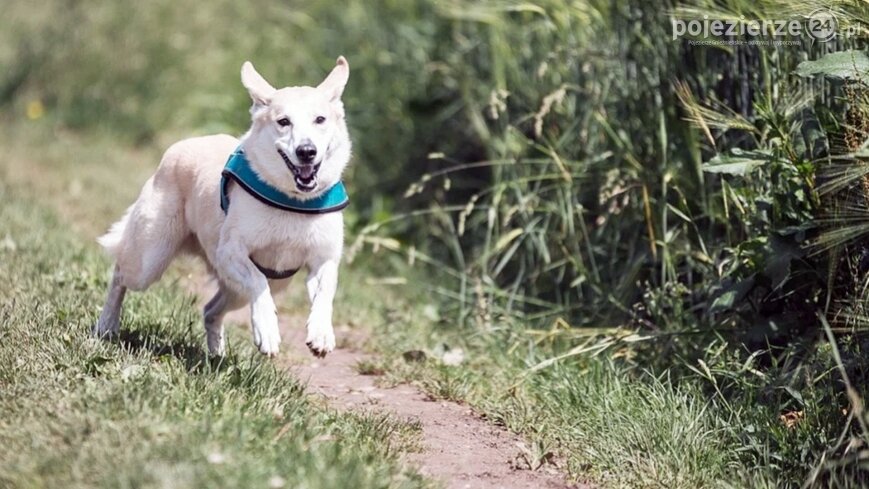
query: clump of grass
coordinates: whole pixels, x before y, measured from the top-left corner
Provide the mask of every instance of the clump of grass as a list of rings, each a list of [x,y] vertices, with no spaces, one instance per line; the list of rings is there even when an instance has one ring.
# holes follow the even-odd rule
[[[444,366],[437,366],[433,368],[438,372],[429,374],[422,378],[422,387],[435,399],[441,399],[453,401],[462,401],[468,398],[469,393],[475,380],[475,376],[463,368]]]
[[[736,461],[733,439],[729,439],[733,432],[719,413],[709,412],[711,406],[698,390],[687,387],[675,387],[668,379],[648,376],[634,380],[609,365],[592,365],[580,378],[569,378],[575,371],[556,368],[533,380],[538,385],[529,389],[541,395],[540,387],[545,384],[552,386],[544,398],[536,400],[545,412],[555,414],[545,422],[557,436],[569,441],[567,446],[580,453],[570,461],[580,467],[586,465],[600,474],[601,479],[619,486],[650,487],[713,487]]]
[[[381,376],[385,375],[387,371],[387,367],[381,359],[365,359],[357,362],[354,366],[354,370],[362,375],[377,376]]]

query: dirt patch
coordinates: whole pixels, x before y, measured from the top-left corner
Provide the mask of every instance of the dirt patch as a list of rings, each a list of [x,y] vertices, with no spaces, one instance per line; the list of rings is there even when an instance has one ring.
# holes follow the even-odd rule
[[[376,376],[359,374],[353,366],[370,357],[359,349],[366,339],[363,334],[346,326],[336,326],[339,347],[324,359],[313,358],[305,346],[304,318],[284,315],[280,317],[283,353],[278,357],[302,382],[306,382],[311,392],[322,395],[334,408],[388,412],[400,418],[418,422],[423,430],[421,452],[404,454],[404,460],[417,467],[422,474],[439,481],[448,489],[523,489],[590,488],[586,485],[570,485],[555,467],[547,465],[533,471],[526,468],[524,442],[517,435],[487,422],[476,415],[466,406],[453,402],[435,401],[415,387],[407,385],[385,388],[376,386]],[[215,287],[202,279],[194,279],[191,285],[203,304]],[[248,311],[244,309],[227,315],[227,323],[237,323],[248,327]]]

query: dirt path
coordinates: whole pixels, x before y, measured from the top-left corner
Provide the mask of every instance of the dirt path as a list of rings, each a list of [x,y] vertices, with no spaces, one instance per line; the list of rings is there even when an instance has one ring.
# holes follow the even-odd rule
[[[526,464],[522,462],[523,444],[519,437],[502,428],[491,425],[474,414],[468,407],[454,402],[434,401],[414,387],[407,385],[385,388],[378,387],[374,376],[358,374],[353,365],[369,357],[359,349],[366,339],[362,334],[336,324],[339,348],[324,359],[313,358],[305,346],[304,317],[280,316],[283,352],[278,358],[302,381],[307,383],[311,391],[322,395],[337,409],[369,410],[392,413],[400,418],[418,421],[422,428],[422,448],[420,452],[406,454],[404,459],[425,475],[439,481],[448,489],[526,489],[587,488],[591,486],[566,484],[562,474],[549,465],[534,471],[518,468]],[[215,287],[201,279],[194,279],[192,286],[203,304]],[[227,322],[248,326],[248,311],[244,309],[228,315]]]

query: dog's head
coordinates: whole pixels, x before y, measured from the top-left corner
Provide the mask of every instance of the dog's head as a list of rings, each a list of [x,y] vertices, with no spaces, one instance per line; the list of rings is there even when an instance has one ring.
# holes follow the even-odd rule
[[[243,139],[243,147],[254,169],[269,183],[287,193],[303,199],[315,197],[339,181],[350,157],[350,144],[341,97],[349,76],[349,65],[343,56],[337,59],[336,65],[323,82],[316,87],[290,87],[275,89],[256,71],[250,62],[245,62],[241,71],[242,83],[252,98],[252,127]]]

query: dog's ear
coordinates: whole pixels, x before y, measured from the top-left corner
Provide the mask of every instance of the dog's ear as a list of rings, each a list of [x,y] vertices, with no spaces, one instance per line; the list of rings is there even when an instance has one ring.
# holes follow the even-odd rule
[[[339,56],[335,66],[326,78],[319,84],[317,88],[326,92],[332,102],[338,101],[341,97],[349,77],[349,65],[347,61],[343,56]]]
[[[241,70],[241,80],[243,85],[249,93],[255,105],[263,106],[268,105],[271,97],[276,90],[255,70],[251,62],[245,61]]]

